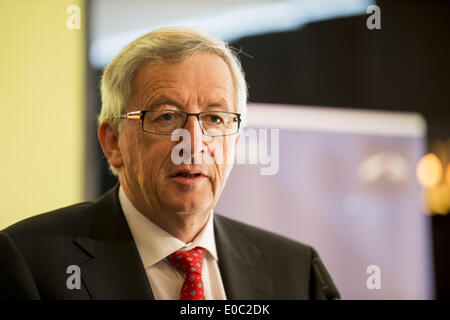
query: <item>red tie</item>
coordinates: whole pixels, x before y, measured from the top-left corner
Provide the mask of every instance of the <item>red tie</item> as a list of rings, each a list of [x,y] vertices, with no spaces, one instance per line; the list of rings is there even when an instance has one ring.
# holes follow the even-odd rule
[[[180,291],[180,300],[205,300],[202,276],[202,261],[204,254],[204,249],[197,247],[188,251],[176,251],[168,257],[168,260],[179,270],[185,273],[185,279]]]

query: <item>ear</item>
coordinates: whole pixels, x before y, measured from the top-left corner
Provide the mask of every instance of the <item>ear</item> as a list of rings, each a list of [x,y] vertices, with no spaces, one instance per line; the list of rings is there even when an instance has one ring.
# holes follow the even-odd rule
[[[104,154],[109,161],[109,162],[113,167],[118,168],[123,167],[123,161],[120,150],[119,145],[119,133],[117,129],[112,122],[108,121],[103,121],[100,125],[98,129],[98,138]]]

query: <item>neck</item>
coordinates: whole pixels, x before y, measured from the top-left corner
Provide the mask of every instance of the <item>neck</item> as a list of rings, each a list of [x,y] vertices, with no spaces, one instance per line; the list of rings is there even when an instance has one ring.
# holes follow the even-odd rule
[[[130,202],[137,210],[151,221],[172,235],[185,243],[192,242],[195,238],[206,225],[208,221],[211,210],[201,211],[203,212],[187,213],[182,213],[162,208],[156,210],[152,208],[146,208],[149,206],[140,206],[141,201],[135,198],[133,194],[129,192],[126,186],[121,185],[123,191]]]
[[[161,219],[160,218],[158,222],[158,217],[148,217],[150,220],[178,239],[186,243],[192,242],[195,238],[206,225],[207,224],[210,212],[205,212],[203,213],[188,214],[172,213],[163,216],[168,218],[166,219]]]

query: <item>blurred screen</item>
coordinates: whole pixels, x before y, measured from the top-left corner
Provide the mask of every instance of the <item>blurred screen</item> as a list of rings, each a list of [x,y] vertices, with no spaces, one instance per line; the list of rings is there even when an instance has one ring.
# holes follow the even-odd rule
[[[319,252],[344,299],[433,299],[432,257],[430,223],[421,207],[422,191],[416,178],[415,166],[423,154],[425,146],[424,129],[420,115],[407,113],[365,112],[355,118],[355,113],[337,109],[278,106],[274,105],[252,104],[249,108],[249,123],[240,139],[241,149],[245,151],[244,163],[236,163],[215,211],[240,221],[269,230],[312,246]],[[377,290],[370,284],[375,268],[379,273],[381,290]],[[274,128],[266,127],[268,122],[280,127],[277,140],[276,134],[271,134]],[[345,125],[346,120],[355,122],[353,126]],[[278,165],[274,164],[279,149]],[[344,133],[343,126],[352,133]],[[391,121],[394,126],[389,128]]]

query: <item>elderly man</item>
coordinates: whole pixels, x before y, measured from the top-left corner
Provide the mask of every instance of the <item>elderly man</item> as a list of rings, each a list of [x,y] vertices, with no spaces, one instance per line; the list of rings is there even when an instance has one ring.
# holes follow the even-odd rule
[[[274,234],[231,220],[213,212],[231,170],[241,124],[245,117],[247,93],[245,80],[238,59],[225,43],[192,30],[169,28],[148,33],[130,44],[106,67],[101,83],[102,107],[99,119],[98,138],[113,173],[118,176],[119,184],[96,201],[79,204],[30,218],[7,228],[0,233],[0,297],[34,299],[313,299],[338,298],[338,293],[314,249]]]

